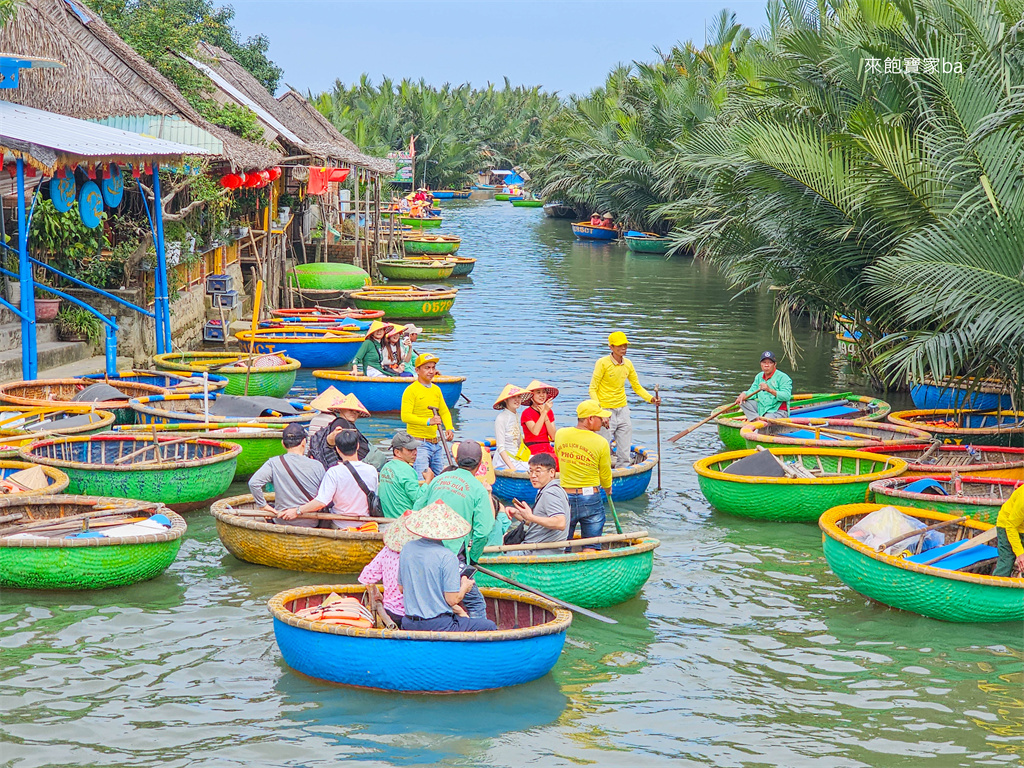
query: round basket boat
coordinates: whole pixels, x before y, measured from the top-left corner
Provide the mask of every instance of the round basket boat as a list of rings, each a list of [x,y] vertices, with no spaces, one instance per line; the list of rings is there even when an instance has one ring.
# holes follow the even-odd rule
[[[298,264],[288,271],[287,276],[288,286],[297,286],[302,289],[323,290],[353,290],[371,284],[370,274],[355,265],[328,262],[326,263],[316,263]]]
[[[327,319],[343,321],[348,320],[363,322],[371,322],[384,317],[384,313],[380,311],[372,311],[353,309],[338,309],[327,307],[313,307],[311,308],[289,308],[272,310],[271,315],[277,317],[300,320],[305,319]]]
[[[926,479],[921,477],[897,478],[881,480],[872,483],[870,489],[875,502],[937,511],[956,516],[967,515],[977,521],[994,524],[1001,506],[1019,485],[1020,481],[995,478],[979,478],[964,476],[960,478],[961,484],[960,492],[956,493],[955,482],[950,474],[927,476],[944,489],[946,495],[916,491],[907,487]]]
[[[381,275],[389,280],[436,280],[451,277],[455,264],[447,260],[380,259],[376,261],[376,266]]]
[[[506,589],[482,589],[487,607],[487,616],[499,626],[494,632],[432,632],[361,628],[304,620],[294,612],[319,605],[331,594],[360,597],[366,592],[362,585],[303,586],[277,594],[268,603],[274,622],[275,637],[285,663],[302,674],[335,683],[366,688],[413,693],[463,693],[500,688],[529,682],[547,674],[559,659],[572,618],[570,612],[538,596]]]
[[[981,447],[974,449],[965,445],[939,445],[933,450],[933,444],[923,444],[867,447],[864,451],[898,457],[908,462],[908,468],[902,477],[915,477],[930,476],[936,473],[949,473],[952,469],[974,477],[993,477],[1024,481],[1024,448]],[[921,462],[927,453],[929,463]],[[969,448],[974,454],[969,453]]]
[[[1012,399],[1005,384],[997,379],[984,379],[977,383],[973,380],[956,377],[941,384],[930,378],[925,378],[917,383],[911,383],[910,392],[914,405],[918,409],[1002,410],[1007,411],[1012,410]]]
[[[478,562],[488,569],[559,599],[587,608],[596,609],[618,604],[636,596],[650,577],[653,566],[653,553],[660,543],[656,538],[642,538],[602,544],[602,550],[582,550],[566,553],[561,549],[549,550],[538,555],[518,556],[511,554],[487,553],[492,547],[484,548],[485,555]],[[506,584],[479,571],[474,578],[480,587],[498,587]]]
[[[134,382],[119,382],[115,388],[126,396],[112,401],[92,402],[73,401],[73,398],[95,382],[71,378],[12,382],[0,385],[0,403],[34,407],[53,407],[58,404],[91,407],[113,413],[117,424],[133,424],[136,416],[129,406],[129,399],[154,395],[168,394],[168,389]]]
[[[103,373],[90,374],[75,377],[93,383],[106,383],[118,388],[123,381],[146,384],[164,389],[172,393],[195,393],[204,391],[204,382],[201,372],[174,373],[169,371],[130,370],[119,372],[113,377]],[[208,373],[206,386],[208,391],[223,391],[228,383],[228,378],[223,375]]]
[[[354,394],[371,413],[395,412],[401,410],[402,395],[408,387],[416,379],[408,377],[374,377],[358,375],[345,371],[323,370],[314,370],[313,374],[318,392],[322,394],[330,387],[334,387],[343,394]],[[456,408],[466,377],[437,375],[433,381],[439,388],[445,402],[449,409]]]
[[[350,300],[358,309],[383,311],[388,319],[419,320],[430,320],[448,315],[454,304],[458,289],[439,291],[426,291],[413,288],[396,286],[394,290],[355,291],[350,294]]]
[[[494,201],[501,201],[505,202],[509,201],[511,195],[507,192],[496,192],[494,195]]]
[[[63,493],[67,488],[69,481],[68,476],[63,472],[53,467],[39,465],[38,470],[44,473],[46,485],[42,488],[18,490],[5,490],[0,498],[21,498],[44,495],[49,495]],[[5,480],[19,472],[32,469],[38,465],[23,461],[0,459],[0,479]]]
[[[671,244],[668,238],[649,233],[643,233],[638,235],[634,234],[627,234],[623,236],[628,249],[633,252],[663,255],[667,254]]]
[[[857,451],[816,448],[800,448],[776,447],[770,453],[783,462],[795,464],[817,475],[813,478],[783,476],[779,477],[739,474],[727,471],[728,467],[738,461],[757,454],[756,449],[728,452],[700,459],[693,464],[701,491],[712,507],[721,512],[757,520],[788,522],[815,522],[824,511],[838,504],[862,502],[869,497],[869,486],[873,481],[896,477],[905,471],[907,463],[900,459]]]
[[[440,228],[443,220],[441,216],[433,216],[426,218],[400,217],[400,224],[410,227],[415,231],[416,230]]]
[[[328,328],[302,327],[287,329],[259,329],[254,333],[249,329],[235,334],[243,351],[264,354],[286,355],[298,361],[303,368],[327,368],[340,367],[351,363],[364,339],[360,336]]]
[[[542,200],[530,200],[522,199],[520,200],[515,200],[511,201],[512,207],[527,208],[541,208],[544,204]]]
[[[183,512],[201,508],[226,492],[234,477],[240,445],[190,436],[185,442],[176,442],[176,438],[158,439],[159,453],[152,436],[121,433],[36,441],[21,449],[20,454],[25,461],[59,469],[67,475],[69,492],[75,494],[120,497],[167,503],[174,511]]]
[[[954,409],[932,409],[928,410],[908,410],[891,413],[887,419],[892,424],[926,430],[945,444],[970,445],[985,445],[1011,447],[1024,447],[1024,411],[958,411]]]
[[[457,252],[461,244],[461,238],[457,236],[447,235],[408,237],[403,238],[403,247],[406,254],[411,255],[452,255]]]
[[[474,269],[477,259],[469,257],[448,256],[446,261],[454,265],[451,277],[461,277],[469,275]],[[406,258],[406,261],[429,260],[431,257],[426,256],[411,256]]]
[[[617,239],[619,234],[617,229],[593,226],[587,222],[571,223],[571,228],[575,236],[580,240],[595,241],[613,241]]]
[[[992,577],[991,547],[979,552],[986,545],[979,545],[960,554],[963,565],[951,554],[947,567],[941,559],[933,565],[922,564],[936,557],[931,549],[909,558],[892,556],[868,547],[846,532],[866,515],[880,508],[881,504],[850,504],[829,509],[819,520],[826,561],[837,578],[852,589],[878,603],[943,621],[954,622],[1020,622],[1024,617],[1024,579]],[[971,520],[939,530],[944,534],[947,550],[961,540],[972,538],[990,529],[990,525]],[[954,515],[916,508],[896,507],[899,511],[929,525],[955,519]]]
[[[230,395],[246,395],[276,397],[285,397],[294,384],[300,364],[298,360],[286,356],[274,355],[254,359],[247,355],[223,352],[175,352],[155,355],[152,359],[155,365],[162,370],[200,373],[216,368],[216,375],[225,379],[224,393]],[[278,358],[277,363],[272,358]]]
[[[430,192],[434,199],[452,199],[455,194],[455,190],[434,190]]]
[[[786,446],[818,448],[838,447],[854,450],[864,447],[885,444],[911,444],[929,440],[931,435],[922,429],[864,420],[798,418],[783,420],[770,424],[755,422],[742,429],[740,433],[749,449],[761,445],[772,448]]]
[[[261,518],[238,516],[235,511],[254,511],[258,509],[251,494],[220,499],[212,505],[211,512],[216,521],[217,533],[226,549],[239,560],[275,568],[299,571],[342,574],[359,572],[382,548],[383,531],[373,532],[362,532],[350,529],[328,529],[281,525],[266,522]],[[265,495],[268,502],[273,502],[273,493]],[[388,525],[390,521],[377,520]]]
[[[348,291],[334,290],[303,289],[292,286],[290,290],[293,302],[299,308],[332,308],[343,309],[350,304],[347,297]]]
[[[633,462],[631,466],[625,468],[612,470],[612,499],[617,502],[630,500],[645,493],[650,483],[652,473],[659,460],[658,454],[650,453],[644,447],[634,446],[632,453]],[[495,480],[492,490],[494,495],[505,500],[519,499],[529,504],[534,503],[536,496],[536,489],[532,486],[527,472],[495,468]],[[493,441],[485,444],[493,449]]]
[[[296,400],[283,401],[299,413],[291,414],[277,413],[273,415],[262,416],[238,416],[218,415],[214,413],[207,414],[204,409],[204,401],[209,400],[211,402],[231,396],[219,396],[213,393],[206,399],[201,393],[191,395],[164,395],[142,398],[130,401],[130,405],[137,412],[139,424],[190,424],[197,425],[238,423],[243,421],[247,423],[271,426],[285,426],[290,423],[306,423],[312,420],[317,411],[304,402]],[[251,395],[247,400],[253,402]]]
[[[843,393],[802,393],[793,396],[790,406],[790,417],[837,418],[858,419],[870,421],[882,421],[891,412],[891,406],[880,399]],[[744,416],[741,409],[737,406],[716,418],[720,439],[729,450],[740,450],[748,447],[740,431],[751,424]]]
[[[282,440],[283,426],[274,426],[246,423],[217,423],[208,431],[203,424],[168,424],[132,425],[116,428],[117,432],[150,434],[154,428],[161,437],[175,438],[192,435],[198,438],[234,443],[240,446],[241,451],[238,455],[234,476],[235,480],[247,478],[257,471],[266,461],[285,452]]]
[[[20,447],[41,438],[53,435],[69,435],[92,434],[112,427],[116,418],[112,412],[100,410],[92,410],[87,406],[79,406],[38,408],[23,406],[0,405],[0,457],[15,457]]]
[[[28,498],[0,498],[0,517],[21,514],[20,520],[0,525],[0,587],[24,589],[97,589],[123,586],[151,579],[161,574],[175,560],[187,525],[182,518],[164,505],[127,499],[64,495],[53,495]],[[106,529],[111,534],[93,538],[67,538],[63,535],[22,537],[12,537],[18,532],[31,533],[22,527],[28,522],[55,521],[89,513],[99,514],[104,509],[132,509],[130,514],[148,518],[157,513],[165,515],[172,523],[171,528],[149,532],[133,528],[124,535]]]

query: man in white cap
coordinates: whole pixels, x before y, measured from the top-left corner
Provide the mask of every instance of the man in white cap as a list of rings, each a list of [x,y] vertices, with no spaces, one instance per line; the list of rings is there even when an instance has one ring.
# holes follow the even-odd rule
[[[435,475],[440,474],[445,467],[443,448],[440,443],[440,428],[444,428],[444,439],[451,441],[454,436],[452,417],[439,387],[432,383],[437,374],[436,364],[440,361],[435,355],[423,353],[415,359],[416,380],[404,390],[401,403],[401,418],[409,435],[421,441],[414,468],[422,478],[425,469],[430,468]],[[435,415],[433,408],[437,409],[439,415]]]
[[[614,440],[616,448],[614,467],[619,468],[629,467],[632,462],[632,424],[625,388],[627,379],[636,395],[647,402],[660,406],[661,400],[648,392],[641,384],[632,362],[625,356],[628,348],[628,339],[622,331],[615,331],[608,336],[609,354],[596,362],[589,388],[590,399],[596,401],[602,409],[610,412],[609,424],[601,429],[601,435],[610,443]]]
[[[764,351],[760,360],[761,373],[757,374],[751,386],[743,393],[737,396],[735,403],[741,406],[745,417],[749,421],[755,421],[758,417],[777,418],[786,418],[789,410],[789,402],[792,397],[792,380],[787,374],[778,370],[775,355],[770,351]]]
[[[554,450],[559,463],[561,485],[568,496],[570,512],[570,526],[567,532],[567,538],[572,539],[578,523],[583,539],[602,535],[605,522],[605,513],[601,489],[610,497],[612,480],[610,454],[610,447],[607,440],[598,433],[603,423],[611,414],[593,400],[585,400],[577,406],[577,427],[564,427],[557,430],[554,443]],[[599,545],[591,545],[591,549],[600,549]]]
[[[450,540],[461,540],[470,533],[470,523],[440,500],[415,512],[395,525],[404,524],[410,533],[421,538],[406,542],[400,552],[398,582],[401,587],[405,614],[402,620],[402,629],[406,631],[492,631],[497,628],[495,623],[485,618],[470,618],[460,604],[475,586],[474,580],[462,574],[461,564],[444,542]]]

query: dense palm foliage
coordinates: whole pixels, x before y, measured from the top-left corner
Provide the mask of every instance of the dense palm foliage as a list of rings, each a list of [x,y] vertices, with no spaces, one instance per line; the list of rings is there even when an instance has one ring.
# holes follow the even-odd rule
[[[772,288],[779,293],[780,320],[788,321],[790,307],[851,316],[861,333],[861,356],[875,375],[895,380],[932,373],[937,377],[995,371],[1019,388],[1024,360],[1024,178],[1024,69],[1021,0],[836,0],[807,3],[784,1],[770,3],[768,29],[753,38],[724,17],[706,48],[677,47],[653,64],[613,72],[604,88],[572,103],[555,121],[528,166],[550,193],[595,207],[607,207],[636,226],[671,230],[674,241],[718,262],[741,289]]]
[[[489,84],[486,89],[477,89],[468,85],[432,87],[424,82],[384,80],[376,86],[364,74],[358,83],[348,86],[339,81],[332,92],[320,94],[313,101],[336,127],[364,150],[375,154],[408,149],[410,136],[416,136],[416,178],[435,188],[462,187],[470,174],[482,168],[519,166],[524,161],[531,144],[539,140],[542,124],[560,109],[561,103],[556,95],[543,92],[537,87],[512,86],[506,81],[501,89]]]

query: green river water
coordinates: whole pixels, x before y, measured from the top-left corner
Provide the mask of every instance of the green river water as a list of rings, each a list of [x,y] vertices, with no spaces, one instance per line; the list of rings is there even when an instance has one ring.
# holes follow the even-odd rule
[[[826,568],[816,526],[752,523],[711,511],[699,492],[691,462],[722,448],[710,426],[674,445],[663,443],[662,490],[618,506],[621,515],[660,539],[652,577],[639,598],[604,611],[621,622],[615,627],[575,618],[562,657],[551,674],[529,685],[471,696],[403,696],[341,688],[306,679],[285,668],[275,644],[266,599],[284,588],[333,580],[328,576],[279,571],[241,563],[224,551],[208,514],[192,513],[179,559],[162,577],[129,588],[78,594],[4,591],[0,600],[0,766],[249,766],[526,766],[937,766],[1019,765],[1024,751],[1024,683],[1021,627],[946,624],[872,605],[840,583]],[[541,378],[562,388],[554,407],[560,425],[585,393],[591,370],[610,330],[624,330],[631,339],[630,355],[647,387],[661,384],[663,439],[747,387],[763,349],[777,349],[770,298],[754,295],[737,298],[712,267],[689,260],[631,256],[624,247],[575,243],[567,221],[546,220],[540,211],[490,201],[446,205],[444,231],[464,237],[463,255],[480,257],[471,279],[462,281],[451,321],[428,328],[418,347],[440,354],[443,371],[469,376],[456,424],[462,436],[492,436],[494,398],[505,383]],[[797,392],[851,389],[829,335],[797,327],[803,357],[793,374]],[[654,408],[632,399],[636,443],[655,446]],[[382,438],[396,423],[373,419],[363,429]],[[312,380],[304,370],[299,386],[311,391]]]

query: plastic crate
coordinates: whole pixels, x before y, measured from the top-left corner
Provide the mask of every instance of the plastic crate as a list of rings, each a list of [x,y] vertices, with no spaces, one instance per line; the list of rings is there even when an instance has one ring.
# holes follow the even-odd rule
[[[232,291],[233,287],[233,276],[226,274],[211,274],[206,277],[206,294],[225,293]]]
[[[224,328],[219,320],[210,320],[204,326],[203,337],[205,341],[209,341],[213,342],[220,341],[224,341],[225,336],[225,332]]]
[[[229,291],[213,293],[211,301],[214,308],[233,309],[238,305],[239,301],[238,296],[238,292],[234,290]]]

